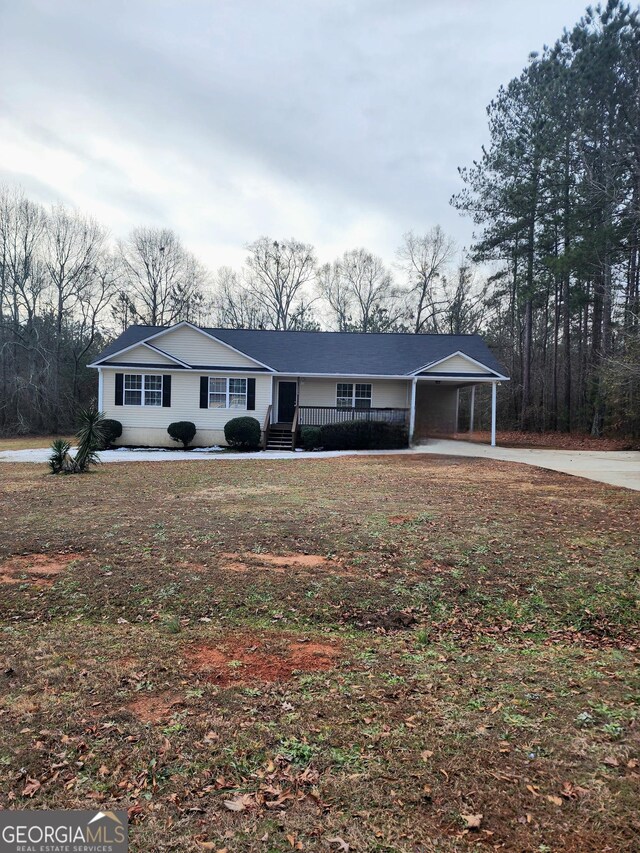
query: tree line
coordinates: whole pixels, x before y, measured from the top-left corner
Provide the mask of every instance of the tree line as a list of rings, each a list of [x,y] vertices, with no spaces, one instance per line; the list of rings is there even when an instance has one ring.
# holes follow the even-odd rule
[[[113,336],[133,323],[161,326],[187,319],[202,326],[291,330],[331,329],[357,332],[483,333],[506,366],[512,381],[501,388],[500,426],[504,428],[612,431],[640,435],[640,25],[637,12],[619,0],[586,11],[586,15],[554,44],[531,56],[523,72],[500,90],[487,109],[490,139],[471,166],[459,169],[464,188],[451,203],[477,225],[471,251],[460,251],[440,227],[405,234],[390,264],[365,248],[353,248],[331,262],[321,261],[312,245],[293,239],[260,238],[247,245],[244,265],[209,272],[170,229],[140,227],[116,242],[98,222],[60,205],[45,209],[14,188],[0,189],[0,432],[63,431],[72,424],[76,410],[95,394],[95,374],[84,367]]]
[[[511,420],[524,429],[587,429],[597,436],[607,428],[640,435],[640,25],[637,12],[619,0],[610,0],[603,6],[589,8],[578,24],[539,54],[533,54],[521,75],[502,88],[487,109],[491,140],[471,167],[460,169],[465,188],[451,200],[458,209],[472,216],[479,230],[472,254],[475,261],[496,264],[491,284],[488,329],[514,380],[509,390]]]
[[[0,189],[0,433],[69,430],[78,410],[95,395],[96,374],[85,366],[118,333],[135,323],[160,327],[187,320],[202,326],[288,330],[334,329],[341,331],[382,332],[398,331],[466,333],[481,329],[486,285],[467,261],[456,259],[454,243],[437,226],[421,236],[406,233],[392,270],[376,255],[362,248],[348,251],[331,263],[320,264],[313,246],[291,239],[279,240],[263,237],[246,246],[246,262],[238,271],[224,266],[213,274],[189,252],[171,229],[136,227],[125,240],[114,241],[100,224],[79,212],[57,205],[47,208],[28,199],[19,189]]]

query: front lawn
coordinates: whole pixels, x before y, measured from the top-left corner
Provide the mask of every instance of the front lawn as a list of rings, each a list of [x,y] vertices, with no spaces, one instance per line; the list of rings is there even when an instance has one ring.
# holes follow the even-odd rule
[[[37,449],[48,448],[54,440],[61,438],[66,440],[73,444],[76,444],[76,439],[72,436],[49,435],[43,436],[32,436],[6,437],[0,437],[0,452],[30,449]]]
[[[115,464],[100,466],[91,475],[53,478],[43,466],[3,464],[0,485],[0,808],[129,808],[132,851],[454,851],[482,848],[515,851],[629,851],[637,849],[640,778],[638,639],[640,494],[508,462],[427,456],[359,458]]]

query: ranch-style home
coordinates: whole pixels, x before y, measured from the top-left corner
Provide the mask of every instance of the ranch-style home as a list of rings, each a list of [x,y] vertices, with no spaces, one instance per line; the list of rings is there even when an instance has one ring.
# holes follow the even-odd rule
[[[145,446],[175,446],[166,430],[171,421],[192,421],[197,428],[194,446],[225,444],[224,425],[230,418],[252,415],[261,423],[264,448],[293,449],[300,427],[358,419],[374,419],[406,424],[412,443],[434,435],[452,434],[457,430],[459,395],[461,388],[471,388],[471,426],[476,386],[489,382],[492,392],[492,444],[495,444],[496,384],[509,378],[479,335],[378,334],[200,328],[186,321],[169,327],[131,326],[90,365],[98,370],[99,381],[98,408],[124,425],[119,444]]]

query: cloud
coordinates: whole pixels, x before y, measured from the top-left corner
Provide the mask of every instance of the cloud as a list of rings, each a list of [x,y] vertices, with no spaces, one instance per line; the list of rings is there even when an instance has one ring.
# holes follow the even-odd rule
[[[140,223],[172,226],[210,265],[240,261],[244,244],[261,234],[296,237],[314,243],[323,259],[360,243],[390,259],[403,231],[441,224],[462,244],[471,241],[471,224],[449,207],[449,197],[460,187],[456,169],[476,156],[486,136],[485,107],[499,85],[521,70],[529,51],[555,39],[582,14],[581,2],[546,0],[533,4],[501,0],[489,4],[468,0],[324,0],[308,4],[287,0],[184,0],[180,4],[164,0],[26,1],[4,5],[0,49],[4,101],[0,129],[0,158],[7,176],[45,200],[67,200],[100,218],[118,236]]]

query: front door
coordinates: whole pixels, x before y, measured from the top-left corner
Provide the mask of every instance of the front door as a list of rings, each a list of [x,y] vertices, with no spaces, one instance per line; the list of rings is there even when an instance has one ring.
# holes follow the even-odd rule
[[[297,383],[294,381],[279,381],[278,386],[278,404],[277,421],[280,423],[292,423],[295,411],[297,394]]]

